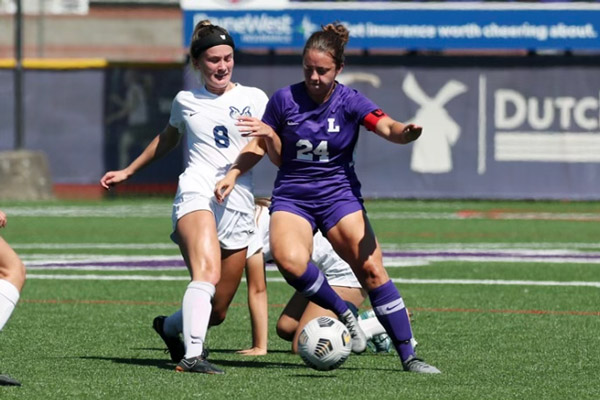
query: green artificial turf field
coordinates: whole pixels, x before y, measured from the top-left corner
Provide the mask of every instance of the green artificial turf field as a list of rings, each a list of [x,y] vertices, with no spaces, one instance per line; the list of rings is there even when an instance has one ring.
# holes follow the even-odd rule
[[[210,360],[227,371],[221,376],[176,373],[160,339],[151,328],[153,317],[177,310],[188,279],[176,247],[167,239],[170,232],[170,199],[137,199],[93,202],[4,203],[0,207],[9,217],[8,225],[0,234],[16,249],[28,267],[28,279],[19,304],[0,336],[0,371],[22,381],[22,387],[0,387],[0,399],[401,399],[599,399],[600,341],[600,204],[591,202],[367,201],[369,216],[383,248],[385,264],[413,314],[413,331],[419,343],[418,354],[444,372],[439,376],[403,373],[396,353],[352,355],[337,371],[319,372],[305,367],[300,357],[289,353],[290,345],[275,335],[275,321],[292,292],[276,270],[268,269],[270,335],[268,356],[244,357],[234,352],[251,345],[245,285],[241,286],[225,322],[209,331]]]

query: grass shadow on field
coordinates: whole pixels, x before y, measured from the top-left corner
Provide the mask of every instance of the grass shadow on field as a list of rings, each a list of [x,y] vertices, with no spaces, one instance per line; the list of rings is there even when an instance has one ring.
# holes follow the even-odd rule
[[[305,366],[299,363],[299,364],[282,362],[260,361],[255,359],[231,360],[220,359],[213,357],[209,357],[209,360],[219,366],[226,367],[255,368],[305,368]],[[161,369],[172,370],[176,364],[169,360],[165,359],[143,358],[104,357],[96,356],[84,356],[80,359],[89,360],[111,361],[115,363],[122,364],[143,366],[156,367]],[[239,356],[244,358],[247,356]]]
[[[252,368],[291,368],[289,369],[298,368],[306,368],[301,364],[283,362],[259,361],[255,359],[233,360],[227,360],[209,357],[209,361],[216,364],[220,366],[229,367]],[[240,357],[246,357],[245,355]]]
[[[241,349],[216,349],[208,348],[209,354],[235,354]],[[165,350],[164,348],[152,347],[131,347],[131,350],[144,351],[157,351],[164,352]],[[269,350],[267,355],[278,354],[291,354],[290,350]],[[256,357],[265,357],[263,356],[242,356],[250,359]]]
[[[114,357],[87,356],[82,356],[81,359],[86,360],[90,360],[111,361],[118,364],[136,365],[143,366],[151,366],[156,367],[161,369],[170,370],[174,369],[175,363],[169,360],[163,359],[150,359]]]
[[[209,354],[217,353],[226,354],[234,354],[241,349],[216,349],[208,348],[209,352]],[[292,353],[288,350],[268,350],[268,354],[266,355],[275,354],[290,354]],[[265,357],[263,356],[243,356],[248,358],[257,357]]]
[[[395,368],[386,368],[364,367],[351,367],[343,366],[342,369],[346,371],[358,371],[389,372],[398,372],[399,370]],[[289,376],[299,377],[299,378],[303,377],[308,378],[321,377],[323,373],[330,373],[333,371],[319,371],[315,370],[314,373],[310,374],[305,373],[303,374],[294,374]],[[299,366],[303,368],[309,368],[304,365]]]
[[[311,373],[297,374],[289,375],[295,378],[301,378],[320,379],[336,379],[339,377],[338,376],[327,371],[329,373],[325,376],[324,372],[319,372],[315,371],[315,373],[309,374]]]

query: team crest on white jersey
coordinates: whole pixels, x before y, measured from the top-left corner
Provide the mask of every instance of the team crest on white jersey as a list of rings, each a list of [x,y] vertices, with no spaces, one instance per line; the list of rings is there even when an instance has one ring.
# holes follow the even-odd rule
[[[230,112],[229,116],[233,119],[237,119],[241,116],[252,116],[251,112],[250,111],[250,106],[248,106],[244,107],[242,111],[238,110],[235,106],[230,106]]]

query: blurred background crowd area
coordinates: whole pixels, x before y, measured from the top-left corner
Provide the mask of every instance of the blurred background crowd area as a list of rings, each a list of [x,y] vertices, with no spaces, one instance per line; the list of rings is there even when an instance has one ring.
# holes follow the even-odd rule
[[[25,6],[41,9],[42,12],[24,14],[22,22],[23,42],[22,49],[24,58],[99,58],[116,61],[178,62],[185,60],[186,51],[182,38],[182,12],[179,0],[91,0],[86,3],[87,9],[85,14],[57,14],[50,12],[43,12],[44,5],[57,0],[21,0]],[[0,0],[0,59],[9,59],[14,57],[15,41],[15,15],[6,11],[15,0]],[[495,3],[539,4],[544,3],[600,3],[600,0],[579,1],[575,0],[540,0],[519,1],[503,0]],[[312,2],[365,3],[365,0],[311,0]],[[432,3],[428,1],[412,1],[380,0],[378,7],[382,7],[381,3]],[[486,1],[462,0],[446,0],[441,3],[491,3]],[[230,3],[231,7],[238,6],[253,0],[223,0],[222,3]],[[76,3],[82,0],[60,0],[64,3]],[[303,2],[303,0],[288,0],[292,2]],[[333,12],[332,19],[336,19]]]

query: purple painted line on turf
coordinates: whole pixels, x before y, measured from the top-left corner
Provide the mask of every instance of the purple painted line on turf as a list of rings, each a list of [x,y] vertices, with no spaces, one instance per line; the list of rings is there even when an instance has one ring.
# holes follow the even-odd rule
[[[385,257],[425,258],[430,257],[436,257],[452,259],[455,258],[475,258],[486,257],[493,258],[542,259],[554,259],[593,260],[600,259],[600,253],[591,253],[571,254],[573,253],[561,254],[557,253],[553,254],[532,254],[501,252],[450,252],[446,251],[436,252],[421,252],[415,251],[407,252],[396,251],[392,252],[384,252]]]
[[[515,252],[503,252],[481,251],[470,252],[458,251],[387,251],[382,254],[388,258],[425,259],[438,258],[452,260],[452,259],[487,258],[506,259],[508,258],[525,260],[571,260],[575,262],[579,260],[586,261],[600,260],[600,253],[596,252],[572,254],[574,253],[556,253],[552,254]],[[34,264],[38,268],[58,269],[79,268],[83,267],[92,268],[97,267],[135,269],[160,268],[173,269],[185,268],[185,264],[183,260],[164,260],[148,258],[147,260],[128,260],[96,261],[53,262]]]
[[[149,260],[127,261],[111,261],[101,262],[103,261],[95,262],[64,262],[58,263],[56,262],[36,264],[36,267],[54,267],[58,268],[81,267],[117,267],[140,268],[156,267],[165,268],[176,268],[185,267],[185,264],[183,260],[157,260],[147,259]]]

